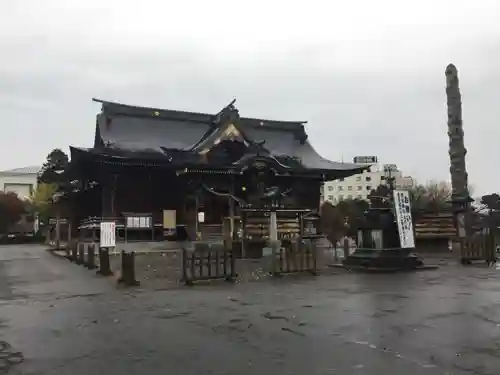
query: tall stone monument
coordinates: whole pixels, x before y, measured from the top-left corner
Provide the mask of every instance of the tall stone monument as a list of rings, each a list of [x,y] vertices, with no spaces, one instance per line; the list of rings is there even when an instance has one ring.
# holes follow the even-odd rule
[[[456,221],[458,236],[462,238],[466,236],[468,214],[471,200],[469,193],[468,184],[468,175],[466,171],[466,167],[465,156],[467,152],[464,143],[464,135],[462,119],[462,103],[459,85],[458,72],[456,68],[453,64],[449,64],[446,69],[445,73],[446,79],[446,88],[448,115],[448,132],[449,142],[450,170],[452,185],[452,203]]]

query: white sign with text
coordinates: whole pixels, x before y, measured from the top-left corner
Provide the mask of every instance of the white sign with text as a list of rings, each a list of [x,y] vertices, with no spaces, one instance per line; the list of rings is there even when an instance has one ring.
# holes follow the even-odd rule
[[[115,222],[101,222],[100,225],[100,247],[103,248],[115,247],[116,245],[116,226]]]
[[[411,212],[411,204],[409,194],[409,192],[405,190],[396,190],[393,192],[394,198],[394,202],[399,235],[400,239],[400,243],[402,248],[415,248],[415,243],[412,219]]]

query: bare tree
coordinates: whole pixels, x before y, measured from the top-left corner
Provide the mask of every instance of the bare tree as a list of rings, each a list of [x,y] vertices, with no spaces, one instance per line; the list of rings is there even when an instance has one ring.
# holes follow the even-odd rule
[[[451,196],[452,192],[451,185],[446,182],[440,182],[432,181],[424,185],[422,184],[417,184],[410,188],[409,191],[414,215],[424,212],[430,212],[435,213],[445,211],[451,209]]]

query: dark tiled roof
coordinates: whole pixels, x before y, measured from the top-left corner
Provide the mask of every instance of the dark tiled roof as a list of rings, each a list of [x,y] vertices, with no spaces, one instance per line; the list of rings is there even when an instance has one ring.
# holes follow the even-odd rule
[[[178,156],[187,154],[196,145],[209,134],[214,131],[214,115],[200,113],[176,111],[153,108],[132,106],[103,101],[97,101],[102,103],[102,111],[97,117],[95,144],[93,151],[117,158],[138,157],[150,159],[160,159],[170,157],[174,152]],[[321,157],[308,141],[303,121],[279,121],[240,117],[238,121],[238,127],[244,134],[246,138],[252,141],[265,141],[264,146],[272,156],[279,157],[288,156],[300,161],[303,167],[310,169],[345,172],[346,176],[354,174],[366,169],[367,165],[334,162]]]

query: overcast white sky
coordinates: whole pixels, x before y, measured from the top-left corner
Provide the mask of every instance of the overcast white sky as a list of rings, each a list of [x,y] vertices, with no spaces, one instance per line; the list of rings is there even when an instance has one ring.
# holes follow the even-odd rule
[[[98,104],[90,102],[92,97],[163,108],[215,113],[235,97],[241,116],[289,120],[306,120],[310,140],[322,155],[333,160],[349,160],[356,155],[377,155],[381,162],[395,164],[420,181],[449,179],[449,169],[444,69],[452,61],[459,69],[463,103],[465,141],[468,152],[469,179],[477,193],[500,191],[500,152],[495,149],[500,137],[498,113],[500,106],[500,6],[499,0],[426,0],[412,1],[394,0],[304,1],[140,0],[2,0],[0,5],[0,115],[2,130],[0,138],[0,170],[41,163],[55,146],[67,150],[68,145],[91,146]]]

